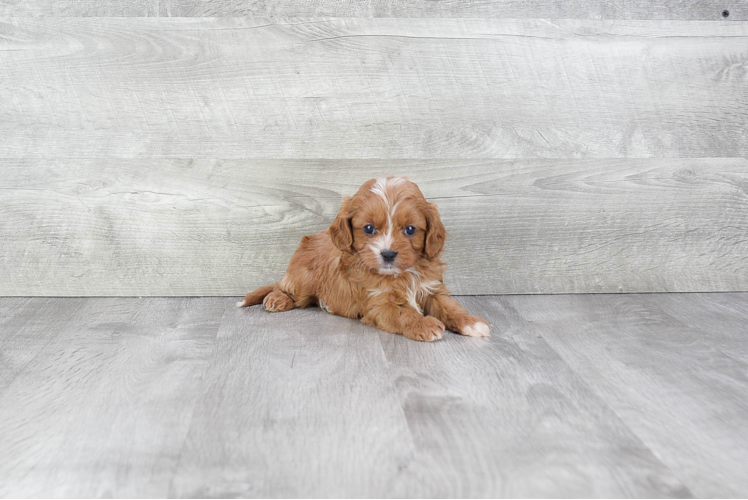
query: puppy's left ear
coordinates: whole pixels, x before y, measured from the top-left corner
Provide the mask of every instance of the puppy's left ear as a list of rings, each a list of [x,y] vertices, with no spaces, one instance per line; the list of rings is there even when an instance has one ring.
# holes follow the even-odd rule
[[[332,241],[337,248],[345,252],[351,252],[353,243],[353,235],[351,221],[350,207],[351,197],[345,197],[342,204],[339,212],[329,229],[329,233]]]
[[[447,234],[444,226],[442,222],[436,205],[427,202],[424,211],[427,225],[424,252],[425,256],[430,260],[438,256],[442,250],[445,243]]]

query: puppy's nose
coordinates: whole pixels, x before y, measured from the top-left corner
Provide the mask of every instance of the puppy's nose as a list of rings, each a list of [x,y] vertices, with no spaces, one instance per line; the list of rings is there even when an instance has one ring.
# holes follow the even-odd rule
[[[390,263],[394,261],[397,255],[397,252],[392,250],[381,251],[381,255],[385,263]]]

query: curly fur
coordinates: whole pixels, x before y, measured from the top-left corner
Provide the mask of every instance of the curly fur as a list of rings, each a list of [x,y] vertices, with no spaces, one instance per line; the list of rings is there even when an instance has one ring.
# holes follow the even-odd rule
[[[401,334],[413,340],[430,341],[440,339],[446,328],[463,335],[485,337],[490,335],[490,328],[482,318],[471,315],[451,297],[443,282],[444,263],[439,258],[447,236],[436,206],[426,200],[417,185],[403,177],[381,177],[365,182],[354,196],[345,198],[337,216],[329,228],[314,235],[304,236],[290,263],[283,279],[275,284],[262,287],[246,295],[237,305],[241,307],[262,303],[268,311],[275,312],[318,305],[327,312],[351,318],[358,318],[387,332]],[[386,251],[398,253],[390,263],[381,255]],[[370,235],[363,232],[366,225],[374,225],[375,233]],[[404,233],[407,226],[416,227],[415,233],[411,235]]]

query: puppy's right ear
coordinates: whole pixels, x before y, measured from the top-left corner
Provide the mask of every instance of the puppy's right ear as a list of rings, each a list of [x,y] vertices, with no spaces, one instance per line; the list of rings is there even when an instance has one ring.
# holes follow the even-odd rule
[[[335,246],[342,251],[347,252],[351,252],[353,243],[353,233],[351,221],[352,217],[350,210],[351,197],[345,197],[342,204],[339,212],[329,229],[330,236]]]
[[[426,203],[425,213],[427,225],[427,229],[424,252],[428,259],[432,259],[438,256],[442,250],[447,236],[446,229],[441,221],[437,207],[432,203]]]

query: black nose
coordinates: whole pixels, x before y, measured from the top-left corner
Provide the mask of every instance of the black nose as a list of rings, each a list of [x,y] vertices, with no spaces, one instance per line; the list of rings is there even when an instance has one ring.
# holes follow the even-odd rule
[[[381,251],[381,255],[383,258],[384,262],[389,263],[393,262],[397,256],[397,252],[392,250]]]

